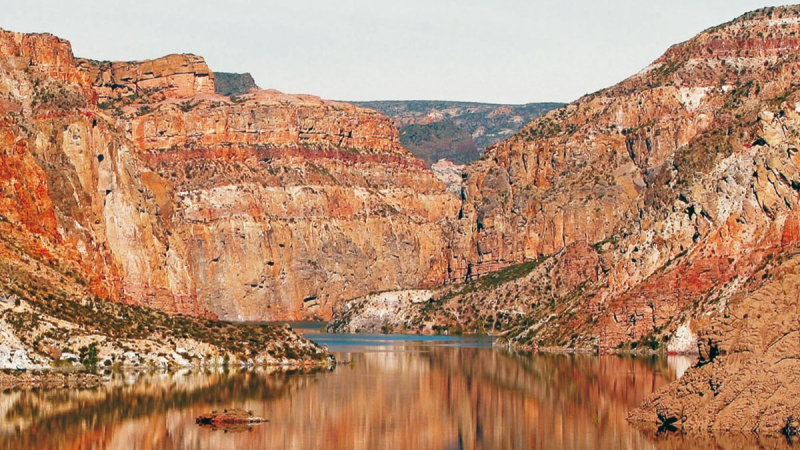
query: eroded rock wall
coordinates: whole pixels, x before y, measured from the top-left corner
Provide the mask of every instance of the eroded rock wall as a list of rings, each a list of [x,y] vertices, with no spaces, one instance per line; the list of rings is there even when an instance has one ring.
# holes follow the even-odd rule
[[[424,330],[456,328],[501,333],[511,345],[526,347],[546,346],[612,349],[665,349],[681,325],[694,332],[717,313],[768,260],[798,242],[798,103],[800,7],[783,7],[757,11],[702,33],[691,40],[675,46],[643,71],[612,87],[587,96],[533,121],[517,135],[489,149],[483,159],[466,167],[461,196],[465,201],[452,230],[454,278],[479,280],[438,290],[424,308],[409,303],[402,326]]]
[[[680,379],[653,396],[631,414],[630,419],[646,428],[652,428],[667,425],[689,432],[754,432],[764,435],[785,435],[791,437],[796,433],[800,411],[798,384],[800,380],[800,366],[797,359],[797,349],[800,344],[800,324],[797,319],[800,284],[800,260],[796,247],[778,256],[758,274],[761,278],[752,280],[745,291],[731,300],[722,315],[700,331],[701,361]]]
[[[5,199],[2,206],[9,238],[29,241],[28,246],[45,245],[52,254],[49,263],[60,268],[46,277],[60,283],[58,273],[75,275],[92,294],[171,312],[251,321],[328,317],[335,302],[380,290],[440,285],[451,277],[445,223],[458,214],[459,202],[423,164],[400,145],[398,132],[387,118],[371,110],[308,96],[256,90],[234,98],[216,94],[214,75],[200,56],[175,55],[144,62],[100,62],[74,58],[68,43],[52,36],[1,32],[0,41],[4,55],[0,79],[7,157],[3,162]],[[36,273],[37,259],[24,273]],[[45,250],[22,249],[28,255]],[[19,246],[9,244],[9,251],[19,252]]]
[[[485,264],[505,264],[555,255],[575,244],[590,245],[604,261],[597,277],[587,275],[575,302],[568,295],[555,298],[556,320],[544,327],[519,329],[511,340],[527,344],[550,340],[550,333],[566,326],[574,329],[575,339],[559,338],[561,346],[596,342],[605,348],[656,337],[661,342],[688,316],[700,316],[712,304],[723,304],[743,281],[753,275],[769,256],[798,241],[795,180],[798,166],[794,156],[798,93],[793,81],[798,70],[798,11],[793,7],[758,11],[706,32],[673,48],[646,69],[618,85],[583,98],[534,122],[513,138],[493,148],[483,160],[469,167],[465,184],[466,216],[474,221],[473,272]],[[536,314],[541,308],[534,305],[548,293],[531,293],[525,306]]]

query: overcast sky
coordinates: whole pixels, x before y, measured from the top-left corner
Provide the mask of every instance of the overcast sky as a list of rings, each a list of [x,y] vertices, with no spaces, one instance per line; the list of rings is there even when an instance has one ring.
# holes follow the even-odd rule
[[[749,10],[781,3],[744,0],[277,0],[0,0],[0,27],[12,31],[49,32],[70,40],[77,56],[106,60],[135,60],[152,58],[171,53],[194,53],[204,56],[213,71],[250,72],[262,88],[272,88],[291,93],[308,93],[341,100],[430,99],[517,103],[540,101],[568,101],[613,84],[642,69],[673,44],[686,40],[704,29],[732,19]]]

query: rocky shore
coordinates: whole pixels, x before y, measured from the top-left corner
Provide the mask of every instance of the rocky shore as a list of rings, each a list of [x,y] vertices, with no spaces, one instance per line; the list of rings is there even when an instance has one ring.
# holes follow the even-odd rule
[[[24,384],[26,380],[50,386],[62,381],[67,385],[84,378],[68,371],[84,369],[99,370],[137,370],[153,368],[168,370],[183,367],[204,367],[227,366],[243,367],[270,366],[291,368],[308,367],[327,367],[335,364],[333,357],[323,348],[297,334],[287,326],[230,323],[184,316],[174,316],[145,308],[96,299],[78,303],[63,298],[58,302],[49,302],[38,299],[25,300],[13,295],[0,298],[0,369],[7,369]],[[32,379],[23,371],[35,371],[41,377]]]
[[[656,394],[631,413],[629,420],[645,428],[669,427],[691,433],[716,432],[739,432],[791,436],[798,434],[800,414],[800,360],[797,355],[800,344],[800,324],[797,319],[800,287],[800,249],[790,249],[774,262],[774,266],[765,269],[760,280],[750,282],[748,293],[737,296],[726,307],[723,314],[700,331],[700,360],[696,366],[688,370],[683,377]]]

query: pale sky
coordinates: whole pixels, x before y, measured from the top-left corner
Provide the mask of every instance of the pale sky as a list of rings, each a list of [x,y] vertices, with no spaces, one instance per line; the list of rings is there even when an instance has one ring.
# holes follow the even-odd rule
[[[172,53],[193,53],[204,56],[213,71],[250,72],[262,88],[272,88],[291,93],[307,93],[333,99],[354,100],[432,99],[514,103],[541,101],[571,101],[582,95],[614,84],[647,66],[673,44],[690,38],[704,29],[730,20],[745,12],[782,3],[743,0],[347,0],[0,0],[0,27],[11,31],[50,32],[71,41],[76,55],[100,60],[134,60],[154,58]]]

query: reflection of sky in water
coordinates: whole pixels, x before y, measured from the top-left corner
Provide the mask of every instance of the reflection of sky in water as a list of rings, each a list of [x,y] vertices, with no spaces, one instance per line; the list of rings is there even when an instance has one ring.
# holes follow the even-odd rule
[[[495,338],[487,336],[450,336],[428,335],[393,334],[332,334],[321,331],[321,326],[316,323],[303,322],[290,324],[294,330],[300,332],[306,337],[322,345],[326,345],[332,353],[359,350],[367,352],[382,351],[394,351],[423,350],[428,347],[491,348]]]
[[[327,345],[330,351],[334,352],[345,351],[350,351],[356,348],[362,348],[366,351],[379,350],[401,350],[412,347],[420,348],[431,347],[491,348],[494,340],[490,338],[457,338],[442,336],[371,335],[347,335],[316,333],[305,333],[306,337],[322,345]]]

